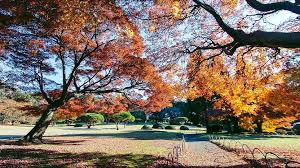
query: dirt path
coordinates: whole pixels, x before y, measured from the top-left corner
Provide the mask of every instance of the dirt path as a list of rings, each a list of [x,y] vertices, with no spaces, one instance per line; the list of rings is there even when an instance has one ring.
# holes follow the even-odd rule
[[[190,166],[197,166],[201,165],[201,167],[249,167],[249,165],[243,160],[239,157],[234,154],[235,153],[228,152],[209,142],[207,136],[203,135],[202,136],[196,135],[188,135],[187,137],[186,135],[186,140],[188,148],[188,152],[187,153],[182,159],[182,161]]]

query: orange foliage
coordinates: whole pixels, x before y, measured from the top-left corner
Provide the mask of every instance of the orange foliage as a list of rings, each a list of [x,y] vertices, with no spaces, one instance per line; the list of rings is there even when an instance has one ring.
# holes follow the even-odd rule
[[[278,87],[283,85],[286,74],[282,71],[276,72],[278,69],[278,64],[282,65],[279,60],[277,63],[266,64],[263,60],[261,65],[252,63],[253,56],[256,52],[242,55],[240,54],[236,60],[236,64],[234,68],[225,64],[226,59],[222,57],[218,57],[211,60],[200,65],[197,65],[197,61],[201,61],[203,55],[195,54],[191,56],[188,69],[193,80],[189,84],[189,89],[187,94],[189,98],[194,99],[200,96],[210,99],[212,95],[216,93],[222,98],[214,103],[215,107],[219,109],[223,107],[222,101],[229,105],[233,115],[239,118],[240,126],[246,129],[251,129],[255,128],[255,123],[259,121],[263,121],[263,129],[266,131],[274,131],[276,127],[286,127],[290,126],[290,122],[296,119],[297,115],[299,118],[299,104],[292,100],[296,100],[299,99],[299,95],[293,95],[288,92],[285,87]],[[262,59],[264,56],[258,53],[258,59]],[[195,69],[199,71],[195,74],[193,73]]]

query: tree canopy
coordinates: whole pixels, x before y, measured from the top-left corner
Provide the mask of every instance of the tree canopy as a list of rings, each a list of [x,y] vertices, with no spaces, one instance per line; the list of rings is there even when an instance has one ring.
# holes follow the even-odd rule
[[[199,0],[180,1],[174,0],[135,1],[85,0],[55,1],[42,0],[18,1],[4,0],[1,2],[0,19],[0,61],[6,66],[1,75],[5,83],[19,85],[19,87],[30,91],[43,98],[40,103],[43,112],[35,127],[22,139],[26,141],[40,141],[54,115],[59,118],[68,118],[78,116],[89,111],[111,113],[127,111],[130,106],[136,106],[146,112],[157,112],[166,107],[171,106],[172,99],[194,99],[200,96],[210,100],[218,108],[222,108],[226,105],[227,112],[235,116],[239,116],[244,123],[251,123],[245,127],[250,128],[253,121],[258,123],[264,120],[281,123],[290,121],[299,115],[299,72],[298,63],[300,43],[299,22],[300,1],[263,1],[251,0],[239,1],[223,0],[219,1]],[[211,100],[214,95],[219,95],[219,99]]]

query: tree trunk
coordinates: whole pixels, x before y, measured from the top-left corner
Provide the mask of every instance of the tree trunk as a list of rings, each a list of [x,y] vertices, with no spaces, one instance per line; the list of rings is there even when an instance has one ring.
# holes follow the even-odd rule
[[[116,129],[119,130],[119,126],[118,128],[119,123],[116,123]]]
[[[258,120],[256,124],[257,124],[257,128],[256,132],[258,133],[262,133],[263,132],[262,127],[263,123],[262,120]]]
[[[50,105],[49,105],[35,125],[28,134],[23,137],[20,141],[23,142],[41,143],[42,143],[42,139],[43,135],[50,124],[52,120],[54,112],[56,108]]]
[[[208,113],[208,108],[206,108],[206,110],[204,112],[204,122],[206,129],[206,133],[211,133],[211,128],[209,124]]]
[[[240,128],[239,125],[238,120],[237,118],[233,116],[229,116],[227,119],[228,132],[231,133],[238,133],[240,132]]]
[[[148,122],[149,118],[149,114],[145,114],[145,124]]]

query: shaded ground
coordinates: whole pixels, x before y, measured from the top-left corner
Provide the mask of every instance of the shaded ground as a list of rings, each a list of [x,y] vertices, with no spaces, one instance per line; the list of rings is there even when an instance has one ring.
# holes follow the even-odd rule
[[[136,125],[122,130],[117,131],[111,126],[102,126],[91,129],[68,127],[52,127],[47,131],[47,135],[44,139],[46,144],[36,145],[18,145],[12,140],[4,140],[0,141],[0,167],[150,167],[154,167],[162,162],[164,156],[166,156],[168,152],[177,142],[177,132],[168,132],[152,131],[148,132],[139,130]],[[31,127],[19,127],[21,128],[4,126],[4,127],[0,128],[2,135],[4,128],[8,131],[0,137],[17,137],[22,135],[22,132],[26,132]]]
[[[0,156],[1,158],[0,163],[0,167],[54,167],[116,167],[146,167],[154,163],[154,161],[160,159],[151,155],[141,154],[119,154],[111,155],[103,153],[98,152],[80,153],[65,153],[57,152],[52,150],[32,149],[21,149],[5,149],[1,150]]]
[[[68,127],[51,127],[47,130],[45,140],[46,144],[22,146],[16,144],[14,140],[8,139],[19,137],[28,132],[32,128],[29,126],[18,127],[6,126],[0,126],[0,156],[0,167],[94,167],[156,167],[162,167],[166,162],[168,153],[179,143],[178,138],[179,131],[161,131],[156,130],[150,131],[140,131],[141,125],[128,126],[117,131],[114,125],[103,125],[94,127],[90,129],[84,127],[80,128]],[[190,135],[186,135],[187,139],[188,149],[184,155],[179,158],[179,166],[174,167],[192,167],[196,168],[229,167],[250,167],[241,158],[230,152],[226,152],[208,141],[208,137],[205,133],[196,136]],[[193,134],[202,130],[192,130],[183,132]],[[261,138],[253,138],[258,142],[266,142]]]

